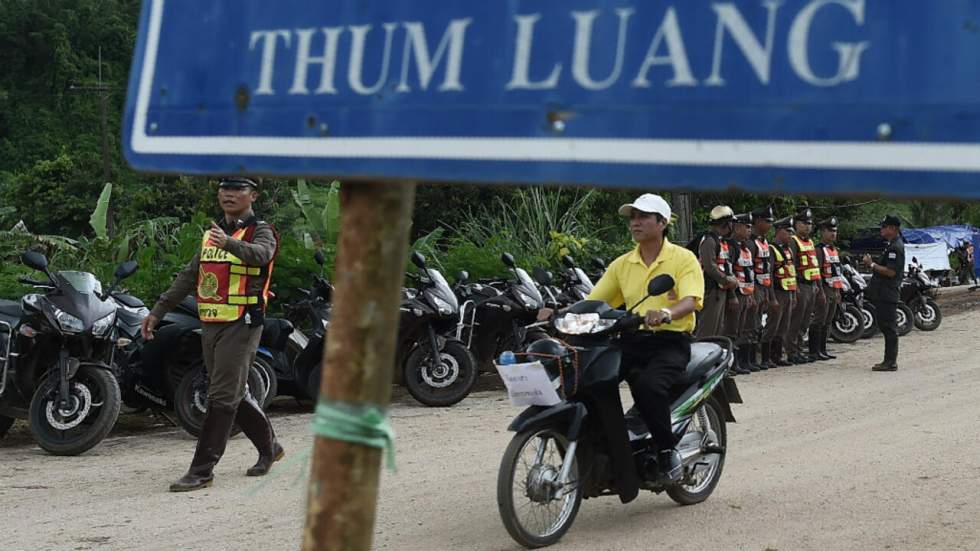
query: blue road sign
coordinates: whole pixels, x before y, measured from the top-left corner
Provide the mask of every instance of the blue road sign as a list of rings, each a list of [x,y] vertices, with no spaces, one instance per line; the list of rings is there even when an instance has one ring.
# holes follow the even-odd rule
[[[736,0],[507,0],[240,1],[145,0],[131,75],[124,126],[125,157],[138,170],[159,172],[321,175],[348,179],[403,179],[433,181],[560,183],[609,186],[728,188],[769,191],[875,193],[980,197],[980,2],[972,0]]]

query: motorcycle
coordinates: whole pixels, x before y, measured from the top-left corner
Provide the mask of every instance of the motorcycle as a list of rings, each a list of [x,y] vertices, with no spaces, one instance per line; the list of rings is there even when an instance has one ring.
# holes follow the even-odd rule
[[[492,371],[493,359],[505,350],[521,351],[531,342],[548,336],[537,321],[538,311],[545,306],[545,302],[537,286],[528,273],[517,265],[511,253],[503,253],[501,259],[513,277],[507,280],[471,283],[464,279],[457,282],[455,291],[463,302],[457,336],[474,355],[482,371]]]
[[[412,262],[419,270],[419,274],[408,274],[416,283],[416,288],[403,290],[396,360],[396,365],[402,367],[400,373],[402,381],[412,396],[421,403],[428,406],[449,406],[462,400],[471,392],[478,375],[476,361],[468,348],[456,335],[460,317],[460,306],[457,298],[442,274],[438,270],[427,267],[424,256],[417,252],[412,252]]]
[[[911,308],[906,303],[899,301],[896,306],[896,332],[898,336],[904,336],[911,332],[914,325],[915,316]]]
[[[582,499],[616,494],[624,504],[636,498],[640,489],[666,493],[680,505],[699,503],[709,497],[721,478],[727,446],[726,422],[735,422],[730,403],[742,403],[736,384],[727,375],[735,359],[731,342],[724,338],[693,342],[691,360],[682,378],[671,388],[673,428],[683,464],[683,475],[679,482],[665,486],[657,482],[655,455],[650,450],[651,437],[640,416],[632,409],[624,415],[619,390],[622,375],[617,337],[639,329],[643,319],[628,310],[615,310],[602,301],[581,301],[554,320],[555,329],[569,344],[553,340],[542,346],[535,342],[531,349],[552,350],[542,364],[553,384],[562,391],[565,398],[553,406],[531,406],[518,415],[507,429],[516,433],[507,447],[500,464],[497,487],[498,510],[509,534],[520,544],[529,548],[555,544],[572,525]],[[653,278],[648,287],[649,296],[661,295],[675,286],[668,274]]]
[[[136,272],[137,264],[131,261],[122,263],[115,271],[115,281],[107,293],[103,293],[101,284],[92,273],[73,271],[50,272],[46,258],[40,253],[29,251],[22,254],[23,264],[47,275],[47,282],[23,278],[17,280],[45,292],[26,294],[20,303],[0,300],[0,428],[9,429],[13,418],[28,418],[32,435],[41,448],[55,455],[79,455],[101,442],[114,426],[121,408],[120,390],[113,369],[115,306],[108,298],[118,283]]]
[[[903,282],[900,292],[902,301],[910,307],[914,314],[914,323],[916,328],[923,331],[932,331],[938,328],[942,321],[942,314],[938,305],[935,301],[939,285],[925,273],[916,257],[913,257],[906,278]]]
[[[140,411],[148,408],[167,413],[173,410],[181,427],[194,436],[199,436],[207,406],[207,378],[203,363],[200,339],[201,329],[193,300],[188,298],[161,320],[153,340],[143,341],[140,328],[142,321],[150,312],[140,299],[124,293],[114,293],[110,295],[117,305],[116,328],[118,337],[116,341],[117,351],[114,361],[118,374],[123,403],[134,411]],[[253,366],[248,375],[246,391],[260,397],[266,393],[261,373]],[[236,425],[231,434],[236,434],[241,431]]]
[[[857,304],[862,300],[855,291],[850,279],[846,274],[841,278],[843,285],[841,292],[842,299],[839,303],[833,320],[830,327],[830,335],[836,342],[845,343],[853,343],[860,339],[865,330],[864,321],[864,315],[861,309]],[[858,277],[863,283],[863,278]]]
[[[317,251],[314,256],[321,268],[321,275],[313,277],[311,290],[299,289],[306,297],[285,306],[286,318],[298,327],[307,326],[306,330],[293,332],[289,338],[293,343],[290,363],[291,381],[310,399],[317,400],[320,394],[324,345],[330,322],[332,286],[322,275],[324,260],[322,252]]]
[[[850,304],[860,310],[863,329],[859,338],[871,338],[878,333],[875,307],[863,296],[869,284],[853,264],[850,256],[842,256],[842,273],[846,288],[843,293],[842,304]]]

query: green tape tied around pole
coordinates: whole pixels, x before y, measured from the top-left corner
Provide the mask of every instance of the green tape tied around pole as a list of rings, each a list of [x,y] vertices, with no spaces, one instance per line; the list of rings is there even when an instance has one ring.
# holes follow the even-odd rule
[[[316,408],[312,426],[312,430],[316,435],[384,450],[388,469],[396,471],[394,446],[395,434],[390,424],[385,410],[376,405],[363,405],[332,401],[321,399]]]

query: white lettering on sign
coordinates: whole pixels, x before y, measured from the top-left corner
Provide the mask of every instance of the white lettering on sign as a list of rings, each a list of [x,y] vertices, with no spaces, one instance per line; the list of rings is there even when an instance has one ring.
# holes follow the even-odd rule
[[[849,12],[858,28],[864,26],[865,0],[811,0],[792,17],[778,17],[783,0],[759,0],[766,13],[765,21],[747,21],[734,2],[711,2],[714,28],[711,61],[703,81],[698,81],[687,53],[682,24],[692,25],[703,21],[681,21],[674,6],[668,6],[656,26],[637,25],[632,8],[618,8],[609,13],[599,9],[569,12],[575,31],[565,44],[552,44],[546,55],[535,57],[535,32],[556,22],[542,19],[542,13],[515,14],[510,79],[502,84],[505,91],[556,89],[562,82],[566,62],[571,65],[570,77],[576,86],[589,91],[602,91],[622,84],[641,89],[652,87],[651,73],[658,66],[670,67],[672,75],[662,81],[665,87],[726,86],[725,66],[735,55],[743,58],[761,85],[770,85],[777,27],[780,22],[789,21],[786,51],[792,73],[808,84],[819,87],[837,86],[860,78],[861,56],[870,46],[870,41],[852,42],[832,41],[829,46],[837,53],[838,66],[834,75],[817,75],[811,65],[811,48],[828,46],[810,44],[810,29],[821,12],[834,6]],[[463,75],[467,30],[474,18],[450,19],[437,44],[430,43],[431,30],[419,21],[381,23],[382,38],[371,24],[313,28],[256,30],[250,34],[249,51],[258,53],[259,69],[255,95],[274,95],[277,72],[291,70],[289,94],[341,94],[336,78],[338,63],[347,62],[347,89],[362,96],[380,92],[388,83],[394,45],[400,43],[402,53],[395,92],[428,91],[440,68],[443,72],[436,92],[457,92],[465,90]],[[609,26],[614,17],[616,32],[614,57],[609,59],[610,43],[595,48],[596,26]],[[625,67],[631,40],[650,45],[638,67]],[[382,45],[380,58],[365,59],[369,42]],[[568,58],[554,57],[555,52],[568,51]],[[367,73],[373,76],[373,84],[365,83]],[[628,82],[622,75],[628,72],[633,77]],[[698,36],[711,36],[711,32],[699,32]],[[652,34],[640,32],[654,28]]]

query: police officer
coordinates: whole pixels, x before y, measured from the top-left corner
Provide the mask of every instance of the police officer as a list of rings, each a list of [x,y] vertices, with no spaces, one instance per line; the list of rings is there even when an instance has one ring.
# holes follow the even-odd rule
[[[259,461],[245,472],[249,476],[263,476],[284,453],[264,412],[246,390],[247,375],[254,360],[263,327],[264,311],[269,295],[269,286],[274,260],[278,251],[278,237],[272,226],[255,218],[252,206],[258,195],[258,179],[230,176],[219,182],[218,201],[225,216],[204,233],[200,251],[178,275],[168,291],[162,295],[142,325],[143,339],[152,340],[154,329],[161,318],[185,297],[195,290],[202,327],[201,339],[205,366],[209,375],[208,408],[192,462],[186,474],[169,487],[175,492],[196,490],[210,486],[213,480],[213,469],[223,454],[233,425],[237,424],[258,450]]]
[[[815,310],[813,322],[810,327],[809,354],[819,360],[829,360],[837,358],[827,352],[827,341],[830,328],[841,300],[843,285],[843,277],[839,252],[835,244],[837,239],[838,219],[833,216],[818,223],[820,230],[821,240],[816,250],[818,261],[821,267],[821,288],[816,292],[824,294],[824,301],[818,301]]]
[[[863,264],[872,271],[872,279],[866,292],[876,309],[878,325],[885,339],[884,361],[872,367],[873,371],[897,371],[898,340],[896,318],[896,311],[900,296],[900,287],[904,276],[905,260],[905,248],[900,232],[900,221],[896,216],[888,215],[881,222],[880,234],[887,242],[887,246],[878,260],[874,261],[870,255],[864,255]]]
[[[774,214],[771,205],[757,209],[751,213],[753,222],[751,238],[748,245],[752,253],[755,279],[755,297],[756,309],[752,317],[753,326],[752,331],[754,342],[750,345],[749,358],[750,363],[755,364],[757,349],[761,354],[761,361],[758,365],[765,369],[777,367],[772,361],[771,354],[771,345],[768,339],[762,339],[762,318],[765,314],[768,320],[773,314],[772,309],[778,307],[773,288],[773,267],[771,245],[768,240],[767,236],[774,220]]]
[[[795,233],[790,242],[790,248],[795,259],[798,285],[797,302],[785,342],[790,362],[798,364],[814,362],[816,359],[802,352],[803,333],[809,328],[817,300],[825,300],[822,293],[818,294],[821,276],[814,243],[810,238],[812,217],[812,210],[803,208],[794,218]]]
[[[729,310],[726,314],[723,333],[734,341],[736,349],[736,364],[742,371],[755,372],[762,368],[749,360],[749,352],[752,341],[751,335],[754,324],[751,319],[755,310],[754,291],[754,268],[751,250],[747,247],[750,239],[751,213],[735,215],[732,238],[728,240],[732,258],[737,285],[735,295],[738,302],[737,311]]]
[[[737,283],[733,269],[731,253],[727,239],[731,235],[734,213],[729,206],[716,206],[710,213],[710,229],[702,238],[696,250],[706,286],[702,310],[698,319],[696,337],[721,336],[723,331],[726,308],[738,308],[738,303],[734,293]]]
[[[795,268],[795,260],[790,244],[792,236],[793,217],[786,217],[774,222],[775,233],[772,251],[773,288],[776,304],[770,311],[763,333],[762,341],[770,343],[770,358],[775,365],[782,368],[793,364],[782,359],[783,344],[788,334],[790,320],[794,314],[798,286]]]

